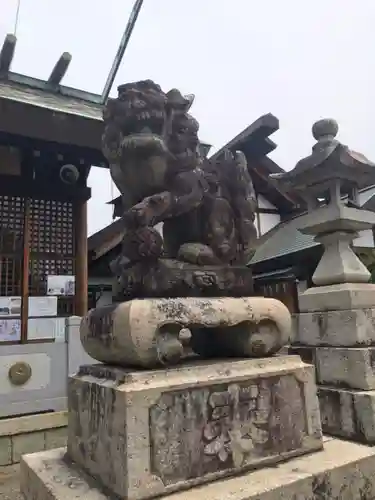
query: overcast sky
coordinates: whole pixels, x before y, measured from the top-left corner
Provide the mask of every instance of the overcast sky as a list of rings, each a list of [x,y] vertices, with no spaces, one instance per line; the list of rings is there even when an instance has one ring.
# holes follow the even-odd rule
[[[322,117],[335,117],[340,125],[340,140],[375,160],[374,120],[375,112],[375,68],[374,45],[375,6],[374,0],[201,0],[145,0],[112,92],[115,96],[117,84],[147,78],[153,79],[165,89],[176,87],[187,93],[195,93],[196,99],[192,112],[201,123],[200,138],[217,148],[223,145],[261,115],[270,112],[280,119],[280,130],[273,137],[279,148],[270,156],[284,168],[291,169],[298,159],[309,154],[313,142],[310,130],[313,122]],[[101,93],[134,0],[21,0],[17,32],[18,42],[12,70],[36,77],[46,78],[60,54],[66,50],[74,56],[63,84],[97,93]],[[111,208],[105,205],[115,193],[108,172],[95,168],[90,175],[92,198],[89,203],[89,233],[95,232],[111,222]],[[0,37],[14,30],[17,0],[0,0]]]

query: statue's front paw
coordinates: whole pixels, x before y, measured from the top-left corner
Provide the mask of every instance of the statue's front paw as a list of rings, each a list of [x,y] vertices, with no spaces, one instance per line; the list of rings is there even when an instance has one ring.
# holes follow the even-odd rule
[[[144,227],[149,224],[149,220],[148,213],[146,207],[142,206],[136,205],[124,214],[123,219],[127,228],[135,229],[139,227]]]

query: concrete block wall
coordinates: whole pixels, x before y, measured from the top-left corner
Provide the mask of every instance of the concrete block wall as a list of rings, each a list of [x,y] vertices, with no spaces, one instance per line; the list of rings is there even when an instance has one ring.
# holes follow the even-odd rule
[[[4,466],[19,463],[22,455],[66,446],[67,438],[67,411],[19,417],[8,419],[0,420],[0,466]]]

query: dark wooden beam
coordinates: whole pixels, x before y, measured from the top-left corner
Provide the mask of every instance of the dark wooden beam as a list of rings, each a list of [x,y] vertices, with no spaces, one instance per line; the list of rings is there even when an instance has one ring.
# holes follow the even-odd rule
[[[101,151],[101,140],[103,132],[103,123],[101,120],[85,118],[81,116],[70,114],[7,99],[0,99],[0,130],[1,136],[6,135],[9,137],[18,138],[23,137],[23,141],[27,142],[36,141],[47,142],[67,146],[83,151],[83,150],[95,152],[96,156],[96,160],[91,160],[91,164],[99,166],[105,166],[105,159]],[[5,144],[10,145],[18,146],[15,144]]]
[[[213,155],[209,159],[215,160],[222,154],[224,149],[228,149],[232,151],[237,150],[242,150],[246,149],[247,152],[252,151],[254,156],[262,156],[269,153],[276,148],[276,144],[268,137],[279,129],[279,120],[273,115],[269,113],[260,117]]]
[[[68,185],[62,183],[58,185],[48,185],[48,188],[40,182],[30,180],[24,177],[3,175],[5,176],[0,176],[0,195],[5,195],[36,198],[41,199],[49,199],[65,201],[69,200],[74,201],[85,201],[91,198],[91,189],[87,187],[74,188]]]
[[[250,162],[248,165],[250,174],[252,178],[256,192],[264,196],[275,206],[282,211],[288,211],[296,207],[295,201],[291,199],[287,193],[285,193],[277,186],[271,183],[267,175],[261,171],[258,167],[258,162]]]
[[[16,36],[12,34],[7,34],[4,41],[2,48],[0,52],[0,74],[6,74],[9,72],[12,61],[14,56],[15,48],[17,40]]]
[[[75,274],[76,278],[75,287],[75,314],[79,316],[83,316],[87,314],[88,304],[88,250],[87,227],[87,202],[78,202],[75,206],[75,233],[76,255],[76,259]]]
[[[58,86],[61,82],[68,68],[72,58],[71,54],[65,51],[60,57],[53,69],[48,79],[48,84],[54,86]]]
[[[104,168],[108,168],[108,165],[100,149],[87,148],[69,144],[47,141],[22,135],[18,135],[2,132],[0,130],[0,146],[13,147],[19,150],[37,150],[49,154],[54,154],[59,153],[70,158],[69,162],[74,164],[78,163],[82,166],[79,160],[84,159],[85,166],[93,165]],[[88,176],[88,167],[85,167]]]
[[[263,214],[280,214],[280,212],[278,209],[270,208],[265,208],[259,207],[256,209],[256,213]]]

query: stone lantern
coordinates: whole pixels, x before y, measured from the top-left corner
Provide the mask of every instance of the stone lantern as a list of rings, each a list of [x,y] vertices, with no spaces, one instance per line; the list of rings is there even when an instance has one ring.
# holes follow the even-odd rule
[[[338,126],[333,119],[325,119],[315,123],[312,129],[313,135],[317,142],[313,147],[311,155],[299,161],[294,169],[288,172],[274,175],[278,182],[298,192],[307,203],[308,213],[300,217],[298,229],[303,233],[315,236],[315,240],[324,246],[324,253],[312,278],[314,284],[320,287],[308,290],[301,298],[300,308],[303,312],[314,309],[312,301],[317,301],[315,309],[319,310],[325,302],[320,300],[321,294],[335,290],[338,301],[337,306],[342,305],[342,291],[348,289],[347,284],[359,284],[368,283],[371,275],[352,250],[352,242],[358,235],[358,231],[372,228],[375,223],[375,213],[358,208],[358,193],[359,189],[375,184],[375,165],[360,154],[350,150],[347,146],[342,145],[336,138]],[[375,304],[375,287],[371,287],[372,292],[371,299]],[[359,286],[360,290],[370,291],[366,285],[364,289]],[[321,288],[336,285],[334,289]],[[358,286],[353,287],[357,290]]]
[[[335,138],[338,131],[337,123],[333,120],[321,120],[313,125],[313,135],[317,141],[310,156],[299,161],[295,168],[289,172],[273,176],[283,185],[294,189],[307,201],[308,212],[299,218],[299,230],[303,233],[313,235],[324,247],[324,253],[313,276],[314,287],[307,290],[299,296],[300,313],[296,318],[296,327],[290,352],[300,354],[303,359],[315,364],[323,432],[375,445],[375,372],[374,368],[375,350],[375,285],[369,283],[370,273],[353,252],[352,243],[359,231],[371,228],[375,223],[375,213],[358,208],[358,190],[375,183],[375,166],[362,155],[352,151]]]

